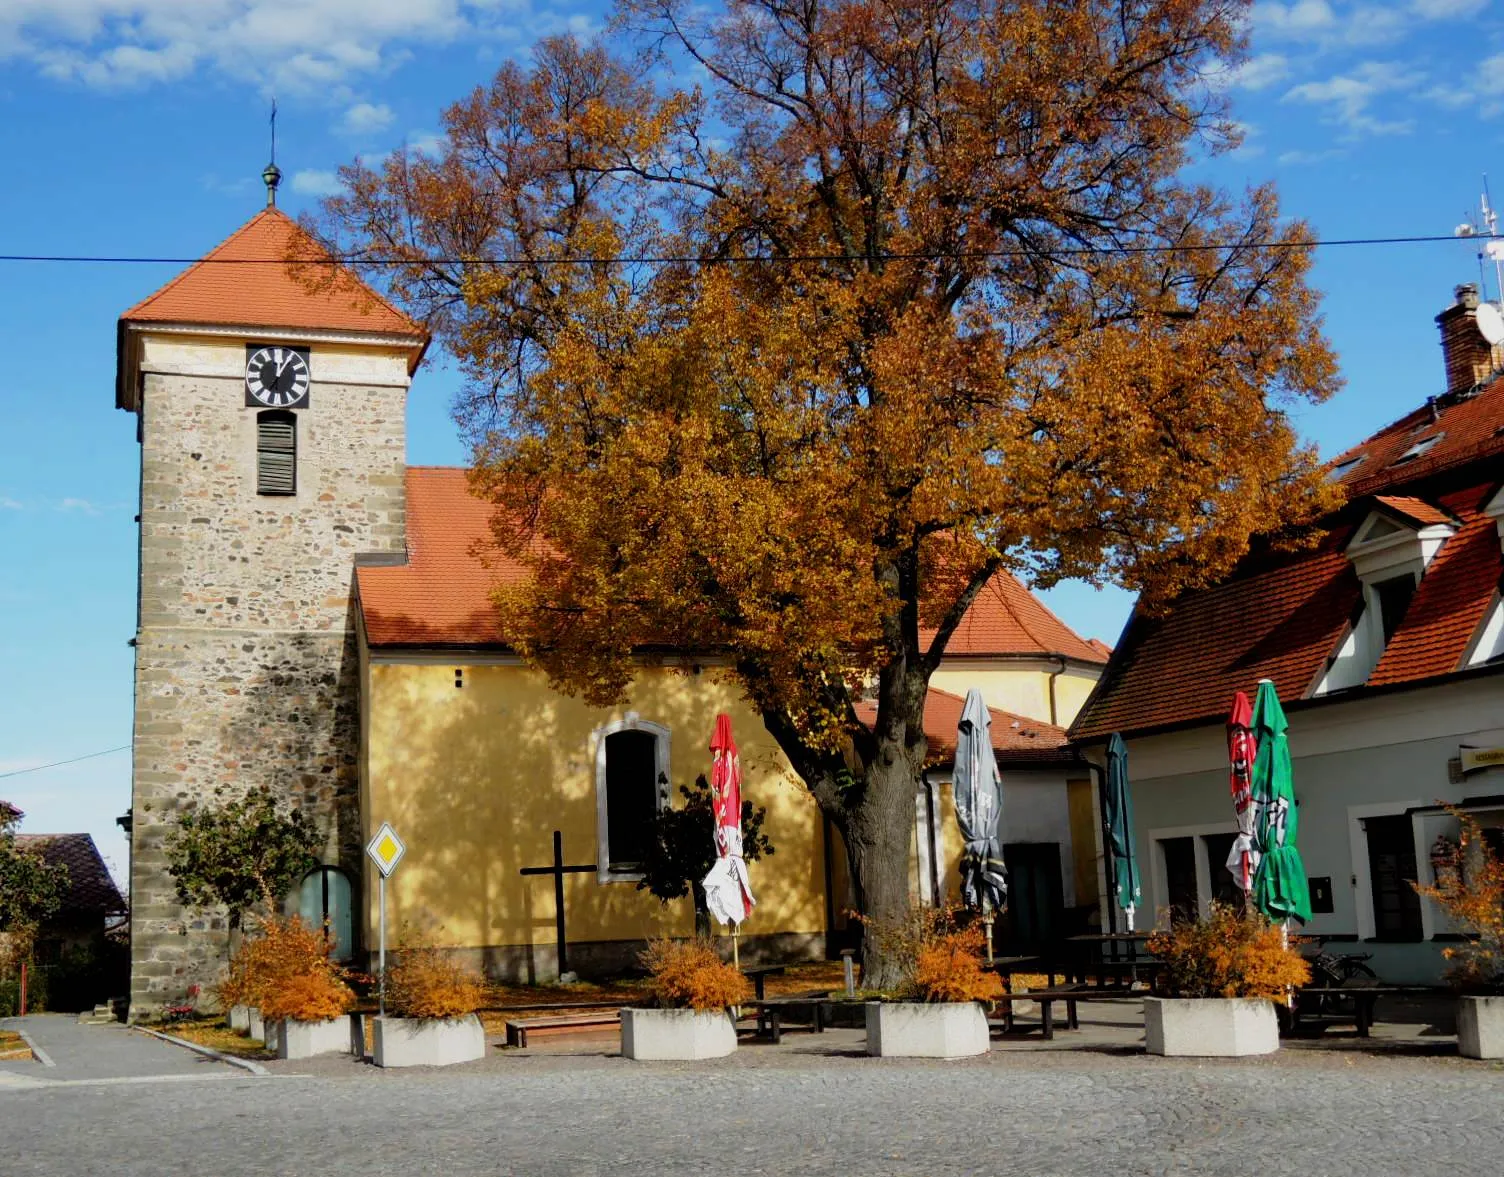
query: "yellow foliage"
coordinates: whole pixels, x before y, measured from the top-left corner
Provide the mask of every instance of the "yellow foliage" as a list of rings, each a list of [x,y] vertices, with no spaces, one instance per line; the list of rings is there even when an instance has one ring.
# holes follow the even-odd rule
[[[652,941],[641,960],[650,973],[649,989],[658,1005],[667,1008],[686,1008],[703,1011],[718,1011],[750,1000],[754,994],[751,983],[738,969],[721,960],[714,946],[705,939],[679,940],[662,938]]]
[[[1204,921],[1183,921],[1149,938],[1148,950],[1162,962],[1159,986],[1169,996],[1184,997],[1283,998],[1288,988],[1308,985],[1311,977],[1308,963],[1292,948],[1285,946],[1281,930],[1259,914],[1246,914],[1230,905],[1214,904],[1210,918]]]
[[[993,1001],[1004,993],[1002,978],[983,969],[984,930],[978,922],[960,924],[967,910],[956,907],[935,908],[920,906],[893,920],[858,917],[884,957],[890,961],[904,981],[894,995],[927,1002]]]
[[[298,916],[270,918],[261,923],[259,935],[247,938],[231,959],[227,977],[215,988],[221,1004],[259,1007],[264,1020],[274,1021],[288,1018],[307,1021],[327,1020],[347,1012],[355,1002],[354,994],[347,982],[348,973],[329,958],[330,945],[322,930],[309,927]]]
[[[1437,903],[1470,938],[1461,944],[1444,947],[1443,955],[1450,963],[1446,975],[1453,985],[1464,992],[1483,994],[1504,993],[1504,862],[1488,845],[1476,820],[1470,815],[1454,809],[1448,809],[1461,825],[1460,837],[1439,865],[1435,885],[1415,887],[1419,894]]]
[[[386,1005],[396,1017],[422,1019],[444,1019],[460,1017],[473,1013],[485,1003],[484,983],[479,975],[436,947],[425,944],[414,947],[403,947],[397,965],[388,971],[386,981]]]

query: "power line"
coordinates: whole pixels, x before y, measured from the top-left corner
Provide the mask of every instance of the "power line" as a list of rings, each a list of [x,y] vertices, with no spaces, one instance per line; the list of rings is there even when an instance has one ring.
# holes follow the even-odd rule
[[[959,259],[982,260],[1022,257],[1104,256],[1262,249],[1292,249],[1420,244],[1474,240],[1449,234],[1382,237],[1344,238],[1308,241],[1277,241],[1177,244],[1077,246],[950,253],[898,252],[878,255],[816,254],[769,256],[732,255],[728,256],[648,255],[615,257],[503,258],[452,257],[364,258],[350,255],[309,258],[213,258],[161,256],[0,254],[0,263],[84,264],[273,265],[346,265],[379,266],[441,265],[450,266],[668,265],[780,264]]]
[[[130,749],[131,745],[123,745],[117,747],[51,763],[0,773],[0,779],[4,779],[75,763]]]

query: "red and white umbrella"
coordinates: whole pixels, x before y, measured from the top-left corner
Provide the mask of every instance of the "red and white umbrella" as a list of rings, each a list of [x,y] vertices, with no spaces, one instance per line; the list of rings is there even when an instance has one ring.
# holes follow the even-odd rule
[[[1247,894],[1251,892],[1260,857],[1253,838],[1255,819],[1252,795],[1252,773],[1257,754],[1257,745],[1251,729],[1252,707],[1247,694],[1239,690],[1235,695],[1227,726],[1230,769],[1230,788],[1238,824],[1238,833],[1234,840],[1226,865],[1237,885]]]
[[[713,761],[711,779],[714,819],[714,838],[718,856],[716,862],[703,881],[707,909],[723,925],[731,925],[734,933],[755,904],[744,860],[741,824],[741,769],[737,747],[733,739],[729,715],[718,714],[710,747]]]

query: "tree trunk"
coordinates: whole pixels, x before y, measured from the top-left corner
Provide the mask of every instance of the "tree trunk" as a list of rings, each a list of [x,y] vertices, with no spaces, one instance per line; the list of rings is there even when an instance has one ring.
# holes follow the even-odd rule
[[[893,989],[907,980],[891,946],[883,944],[881,932],[894,929],[907,918],[910,907],[909,873],[911,845],[914,831],[914,797],[918,784],[917,772],[910,769],[904,757],[899,756],[888,762],[880,761],[869,768],[859,802],[847,810],[843,829],[858,910],[867,920],[862,939],[863,988]]]

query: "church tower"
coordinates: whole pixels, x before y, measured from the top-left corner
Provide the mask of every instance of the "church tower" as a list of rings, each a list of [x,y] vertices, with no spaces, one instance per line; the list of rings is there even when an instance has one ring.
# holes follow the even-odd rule
[[[351,589],[356,562],[400,562],[404,555],[405,399],[411,376],[429,341],[423,330],[343,269],[269,199],[268,206],[206,257],[124,314],[119,322],[117,406],[136,415],[141,455],[131,854],[132,1017],[138,1016],[216,979],[228,945],[224,919],[182,909],[165,865],[164,839],[177,817],[222,789],[231,797],[264,785],[313,816],[324,836],[321,861],[358,887],[360,864],[358,672]]]

